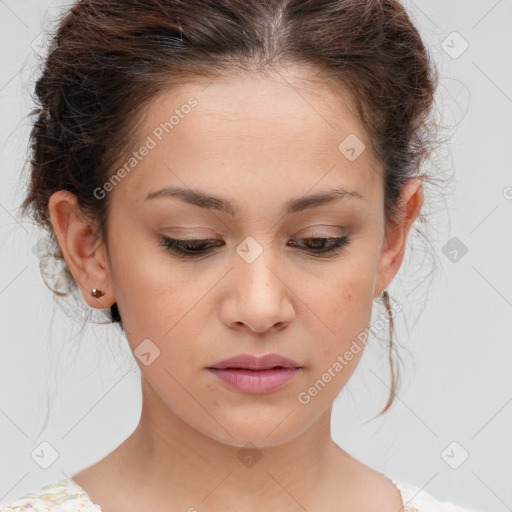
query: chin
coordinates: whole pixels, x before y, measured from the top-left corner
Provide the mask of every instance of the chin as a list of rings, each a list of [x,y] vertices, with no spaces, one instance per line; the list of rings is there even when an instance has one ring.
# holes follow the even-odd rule
[[[241,448],[245,448],[249,445],[259,448],[269,448],[279,446],[291,441],[302,433],[307,429],[308,424],[296,424],[297,417],[292,420],[293,414],[289,414],[291,410],[283,408],[279,410],[279,414],[260,414],[256,420],[253,415],[242,412],[239,418],[231,416],[229,420],[219,418],[219,422],[222,427],[217,424],[214,431],[206,431],[202,430],[202,433],[221,443],[235,447]],[[315,419],[311,419],[311,424],[314,420]]]

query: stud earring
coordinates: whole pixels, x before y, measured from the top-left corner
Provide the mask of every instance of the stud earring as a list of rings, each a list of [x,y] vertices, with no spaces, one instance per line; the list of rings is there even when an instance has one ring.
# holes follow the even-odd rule
[[[104,295],[104,292],[101,290],[94,288],[93,288],[91,292],[90,291],[91,296],[96,297],[96,298],[100,297]]]

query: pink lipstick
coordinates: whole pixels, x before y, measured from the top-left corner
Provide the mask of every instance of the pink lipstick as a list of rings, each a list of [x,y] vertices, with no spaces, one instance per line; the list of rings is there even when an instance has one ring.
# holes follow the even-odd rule
[[[208,367],[209,370],[230,387],[246,393],[255,394],[262,394],[271,392],[281,387],[293,378],[299,371],[302,367],[294,361],[277,354],[267,354],[263,356],[255,356],[248,354],[242,354],[216,363]]]

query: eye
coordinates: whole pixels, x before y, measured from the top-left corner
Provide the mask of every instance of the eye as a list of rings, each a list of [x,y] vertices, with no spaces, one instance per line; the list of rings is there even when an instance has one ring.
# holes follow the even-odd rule
[[[350,236],[344,236],[340,237],[313,237],[301,239],[298,241],[314,241],[311,248],[305,249],[314,254],[328,254],[337,253],[342,250],[344,246],[348,244],[350,240]],[[298,245],[293,241],[289,243],[292,245]],[[325,247],[327,244],[327,248]]]
[[[159,243],[178,257],[185,258],[194,258],[209,253],[213,247],[218,246],[224,243],[217,239],[178,239],[162,236]],[[314,255],[331,254],[335,254],[342,250],[344,246],[348,244],[350,240],[350,236],[343,236],[341,237],[313,237],[301,239],[297,241],[313,241],[313,244],[305,244],[307,248],[301,249]],[[296,241],[290,241],[289,245],[303,247]],[[312,245],[312,247],[307,246]]]
[[[220,244],[216,243],[212,244],[208,244],[208,242],[219,242],[219,240],[213,239],[175,239],[164,236],[160,240],[160,245],[162,245],[179,257],[186,258],[193,258],[207,253],[213,247]]]

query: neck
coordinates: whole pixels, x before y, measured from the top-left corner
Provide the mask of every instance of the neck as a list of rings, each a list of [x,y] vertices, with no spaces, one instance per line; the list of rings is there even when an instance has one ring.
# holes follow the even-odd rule
[[[147,503],[182,503],[198,509],[225,510],[227,505],[248,511],[270,506],[278,510],[292,509],[299,504],[309,510],[306,504],[314,505],[312,490],[324,490],[332,495],[346,484],[349,493],[351,475],[340,473],[344,464],[346,469],[353,468],[353,459],[331,440],[330,429],[331,407],[300,435],[283,444],[261,447],[232,445],[221,442],[191,427],[162,403],[148,382],[143,379],[143,407],[140,421],[135,431],[113,452],[121,481],[134,492],[138,486],[138,495]]]

